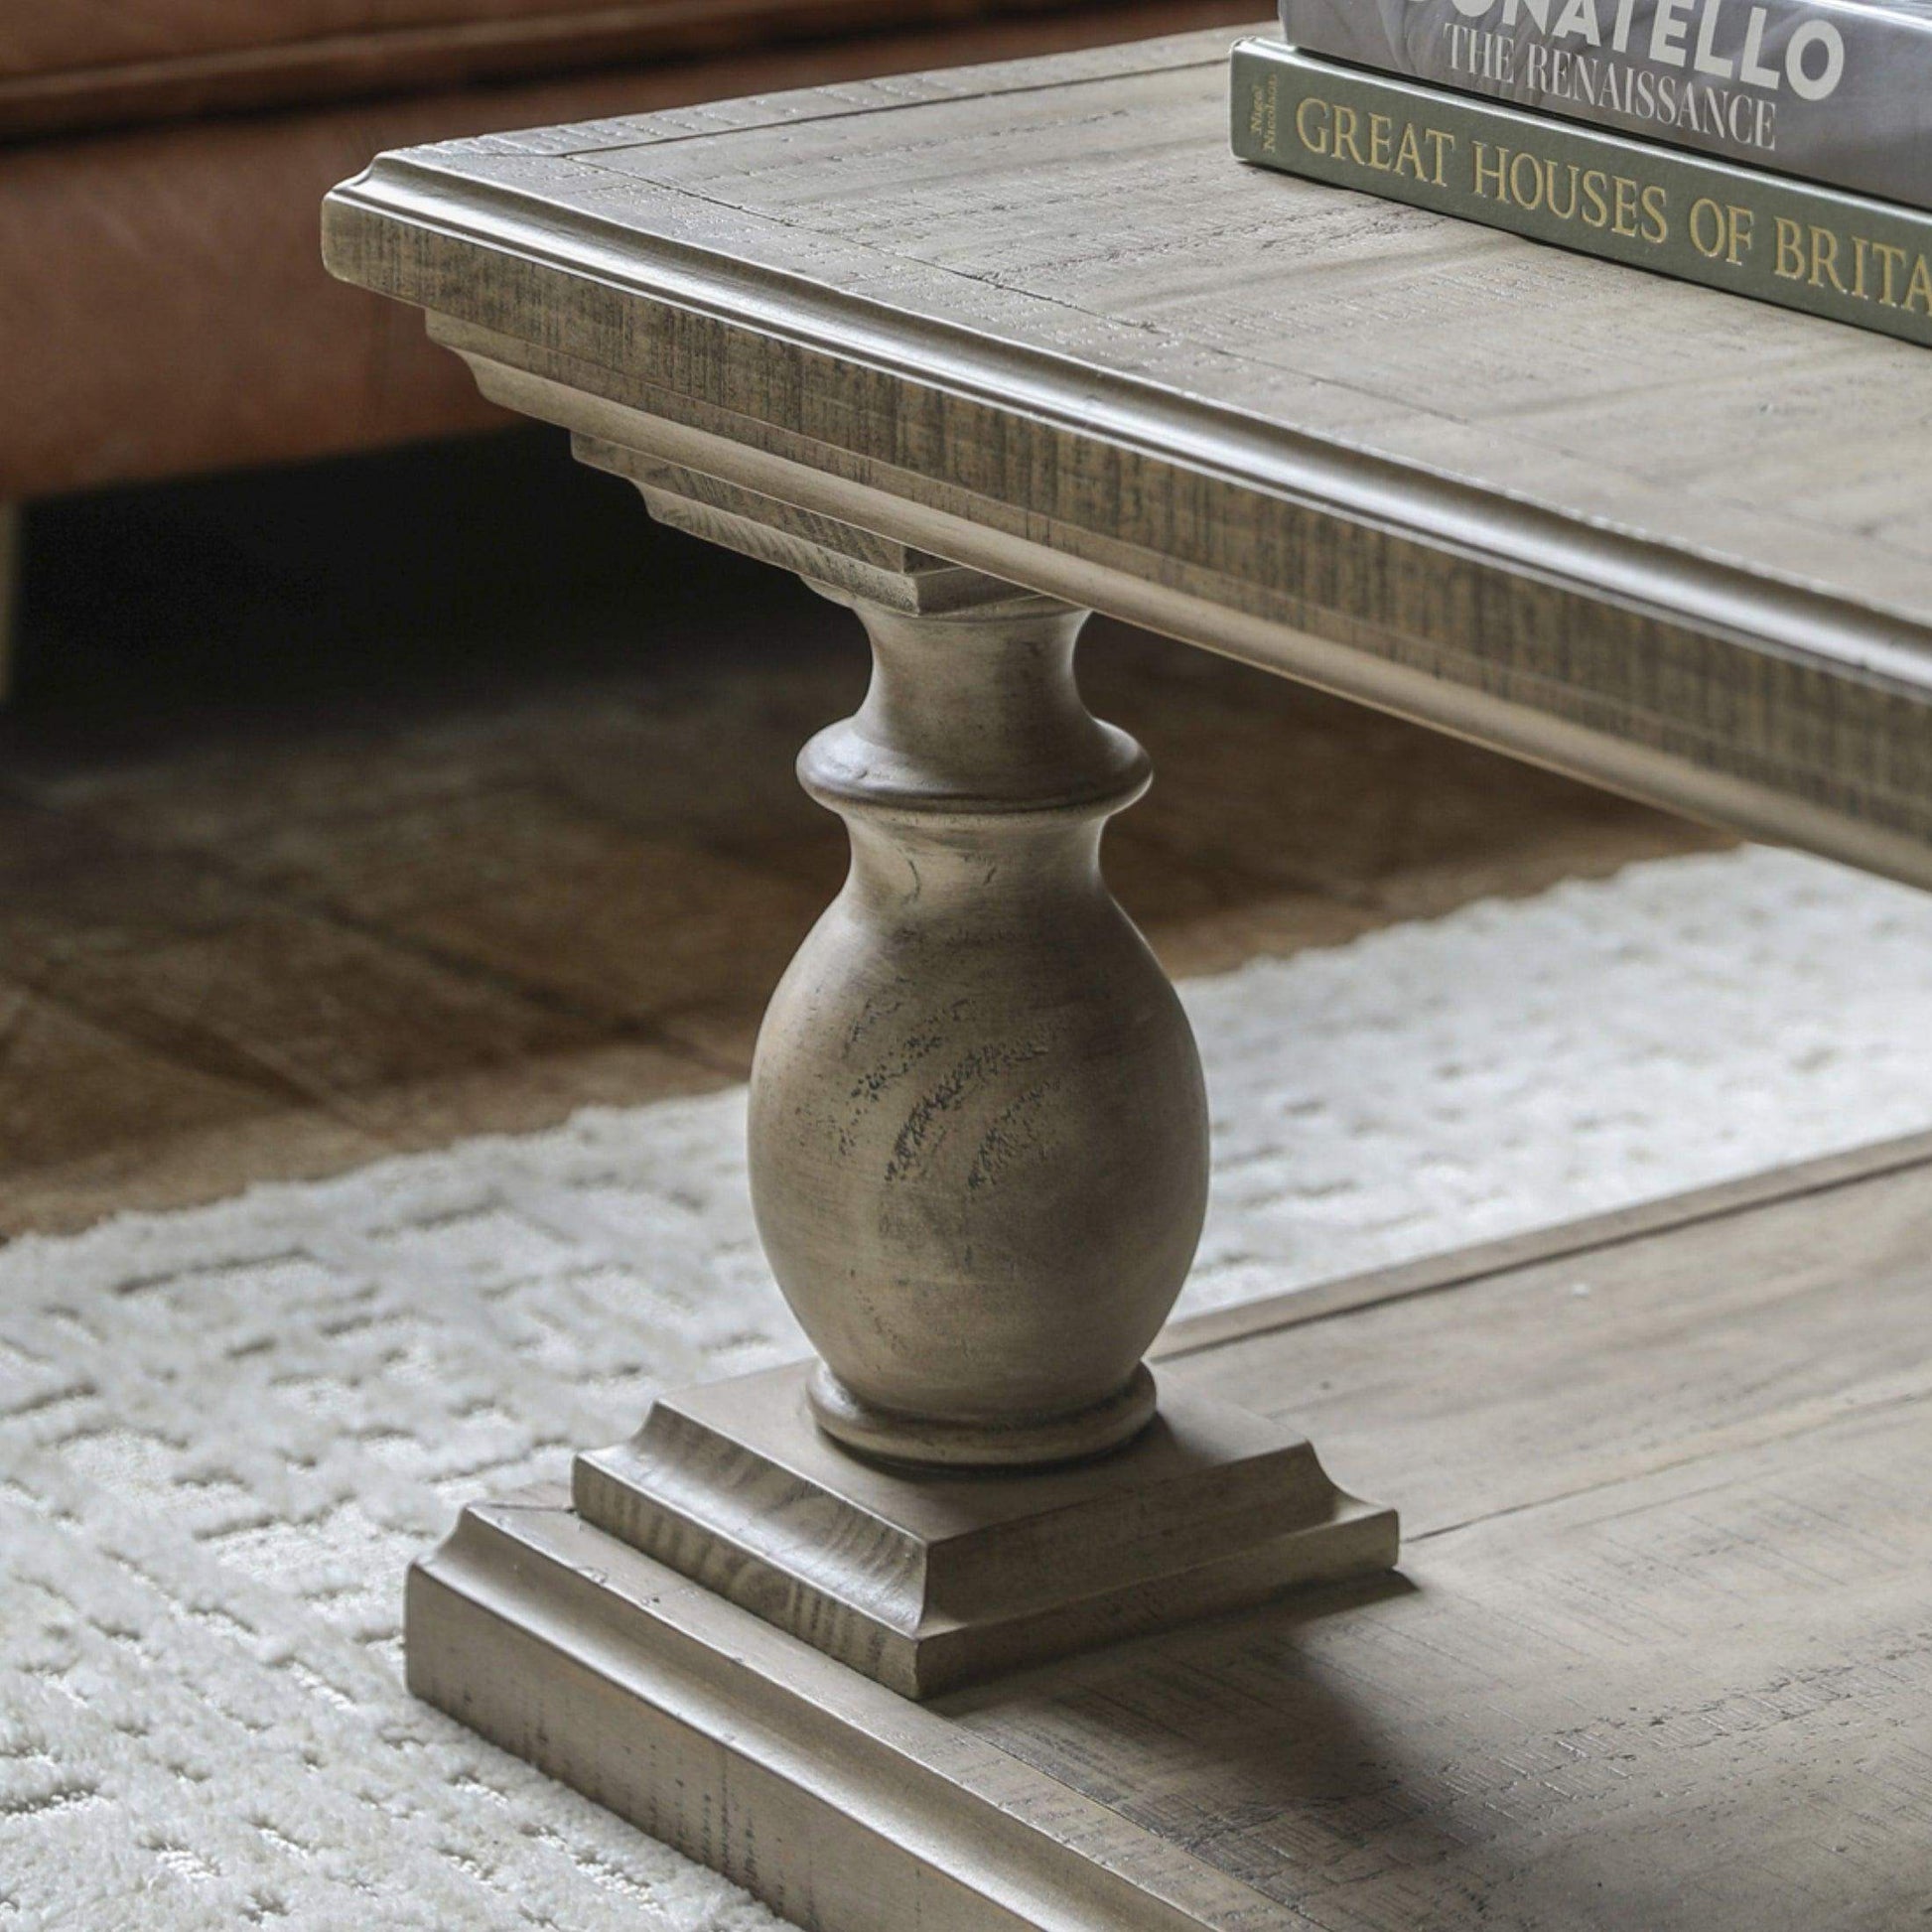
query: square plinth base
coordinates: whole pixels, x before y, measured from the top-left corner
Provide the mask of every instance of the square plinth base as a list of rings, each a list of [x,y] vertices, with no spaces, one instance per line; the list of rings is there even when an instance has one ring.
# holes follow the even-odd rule
[[[1278,1914],[1253,1889],[977,1731],[970,1700],[1028,1691],[1037,1672],[934,1704],[912,1703],[584,1522],[558,1487],[469,1507],[450,1539],[409,1572],[406,1620],[409,1689],[481,1734],[753,1891],[783,1917],[814,1932],[1249,1932],[1306,1922]],[[1305,1593],[1250,1614],[1296,1624],[1304,1614],[1348,1614],[1401,1583],[1385,1575],[1342,1589]],[[1174,1635],[1103,1650],[1056,1671],[1109,1664],[1164,1675],[1152,1645],[1182,1641]],[[1251,1619],[1211,1620],[1184,1635],[1214,1647]]]
[[[1325,1475],[1309,1442],[1289,1430],[1191,1390],[1165,1391],[1159,1418],[1129,1449],[1088,1463],[1030,1473],[912,1473],[881,1467],[844,1452],[815,1427],[805,1403],[805,1368],[794,1366],[662,1397],[632,1442],[577,1458],[573,1502],[582,1520],[904,1696],[922,1698],[1056,1656],[1263,1600],[1291,1587],[1341,1581],[1390,1568],[1398,1556],[1396,1514],[1341,1493]]]

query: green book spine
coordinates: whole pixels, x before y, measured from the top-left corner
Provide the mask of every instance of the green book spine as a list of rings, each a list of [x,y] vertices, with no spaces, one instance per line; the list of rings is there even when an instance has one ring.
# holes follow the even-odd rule
[[[1932,215],[1447,91],[1326,62],[1269,40],[1237,44],[1232,57],[1232,134],[1239,158],[1932,346]]]

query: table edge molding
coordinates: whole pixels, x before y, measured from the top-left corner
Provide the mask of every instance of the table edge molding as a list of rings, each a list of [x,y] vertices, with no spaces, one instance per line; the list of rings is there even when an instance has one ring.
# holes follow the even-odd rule
[[[1725,560],[1561,512],[1434,471],[1171,391],[1131,374],[1096,369],[1047,350],[897,311],[782,270],[751,263],[559,205],[507,182],[479,180],[437,165],[436,148],[386,153],[325,200],[325,260],[337,276],[435,313],[477,322],[356,242],[358,223],[430,233],[576,282],[590,282],[792,347],[862,365],[907,384],[961,396],[1046,428],[1110,443],[1159,462],[1554,586],[1613,601],[1629,611],[1757,646],[1917,697],[1932,696],[1932,624],[1789,579],[1768,579]]]

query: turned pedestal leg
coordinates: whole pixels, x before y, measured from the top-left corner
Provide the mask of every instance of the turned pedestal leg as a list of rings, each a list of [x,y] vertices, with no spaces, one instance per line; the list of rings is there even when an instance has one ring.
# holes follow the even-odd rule
[[[818,1352],[816,1362],[661,1397],[631,1442],[578,1456],[571,1489],[579,1535],[641,1553],[899,1692],[919,1698],[1043,1657],[1393,1563],[1395,1516],[1337,1492],[1302,1437],[1198,1395],[1158,1395],[1143,1357],[1179,1293],[1203,1223],[1208,1168],[1206,1101],[1192,1036],[1173,988],[1101,880],[1103,823],[1147,787],[1146,755],[1080,702],[1072,660],[1084,613],[861,532],[614,448],[580,441],[580,455],[631,477],[658,517],[794,570],[858,615],[874,646],[874,680],[858,714],[814,738],[799,759],[806,789],[848,822],[852,870],[775,993],[759,1041],[751,1092],[750,1170],[759,1226],[778,1283]],[[411,1682],[494,1735],[510,1722],[455,1637],[455,1601],[494,1590],[584,1632],[590,1604],[626,1629],[643,1614],[606,1593],[601,1556],[529,1599],[528,1558],[495,1520],[476,1512],[411,1587]]]
[[[1190,1031],[1167,979],[1101,880],[1098,851],[1103,820],[1145,790],[1148,760],[1133,740],[1091,718],[1077,694],[1071,659],[1084,613],[992,586],[994,602],[928,617],[850,597],[874,643],[874,683],[859,714],[815,738],[799,761],[806,789],[849,822],[852,874],[780,985],[762,1028],[752,1082],[750,1168],[759,1226],[777,1279],[821,1357],[809,1394],[818,1425],[853,1449],[909,1464],[1037,1465],[1098,1454],[1132,1439],[1155,1414],[1154,1384],[1141,1359],[1179,1293],[1201,1229],[1208,1170],[1206,1099]]]

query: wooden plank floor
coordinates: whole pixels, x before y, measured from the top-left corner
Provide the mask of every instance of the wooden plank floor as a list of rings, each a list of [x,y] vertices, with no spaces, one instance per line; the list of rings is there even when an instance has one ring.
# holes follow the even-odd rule
[[[803,739],[857,702],[866,659],[851,620],[779,574],[654,529],[624,486],[570,465],[555,437],[538,435],[299,472],[47,506],[29,518],[20,692],[0,726],[0,1232],[72,1227],[120,1206],[179,1204],[483,1131],[549,1125],[586,1102],[636,1102],[745,1077],[758,1015],[784,962],[843,874],[843,833],[796,789],[791,762]],[[1175,973],[1208,971],[1644,857],[1721,843],[1707,832],[1119,626],[1095,626],[1084,659],[1094,704],[1145,739],[1157,759],[1156,791],[1110,837],[1110,876]]]

